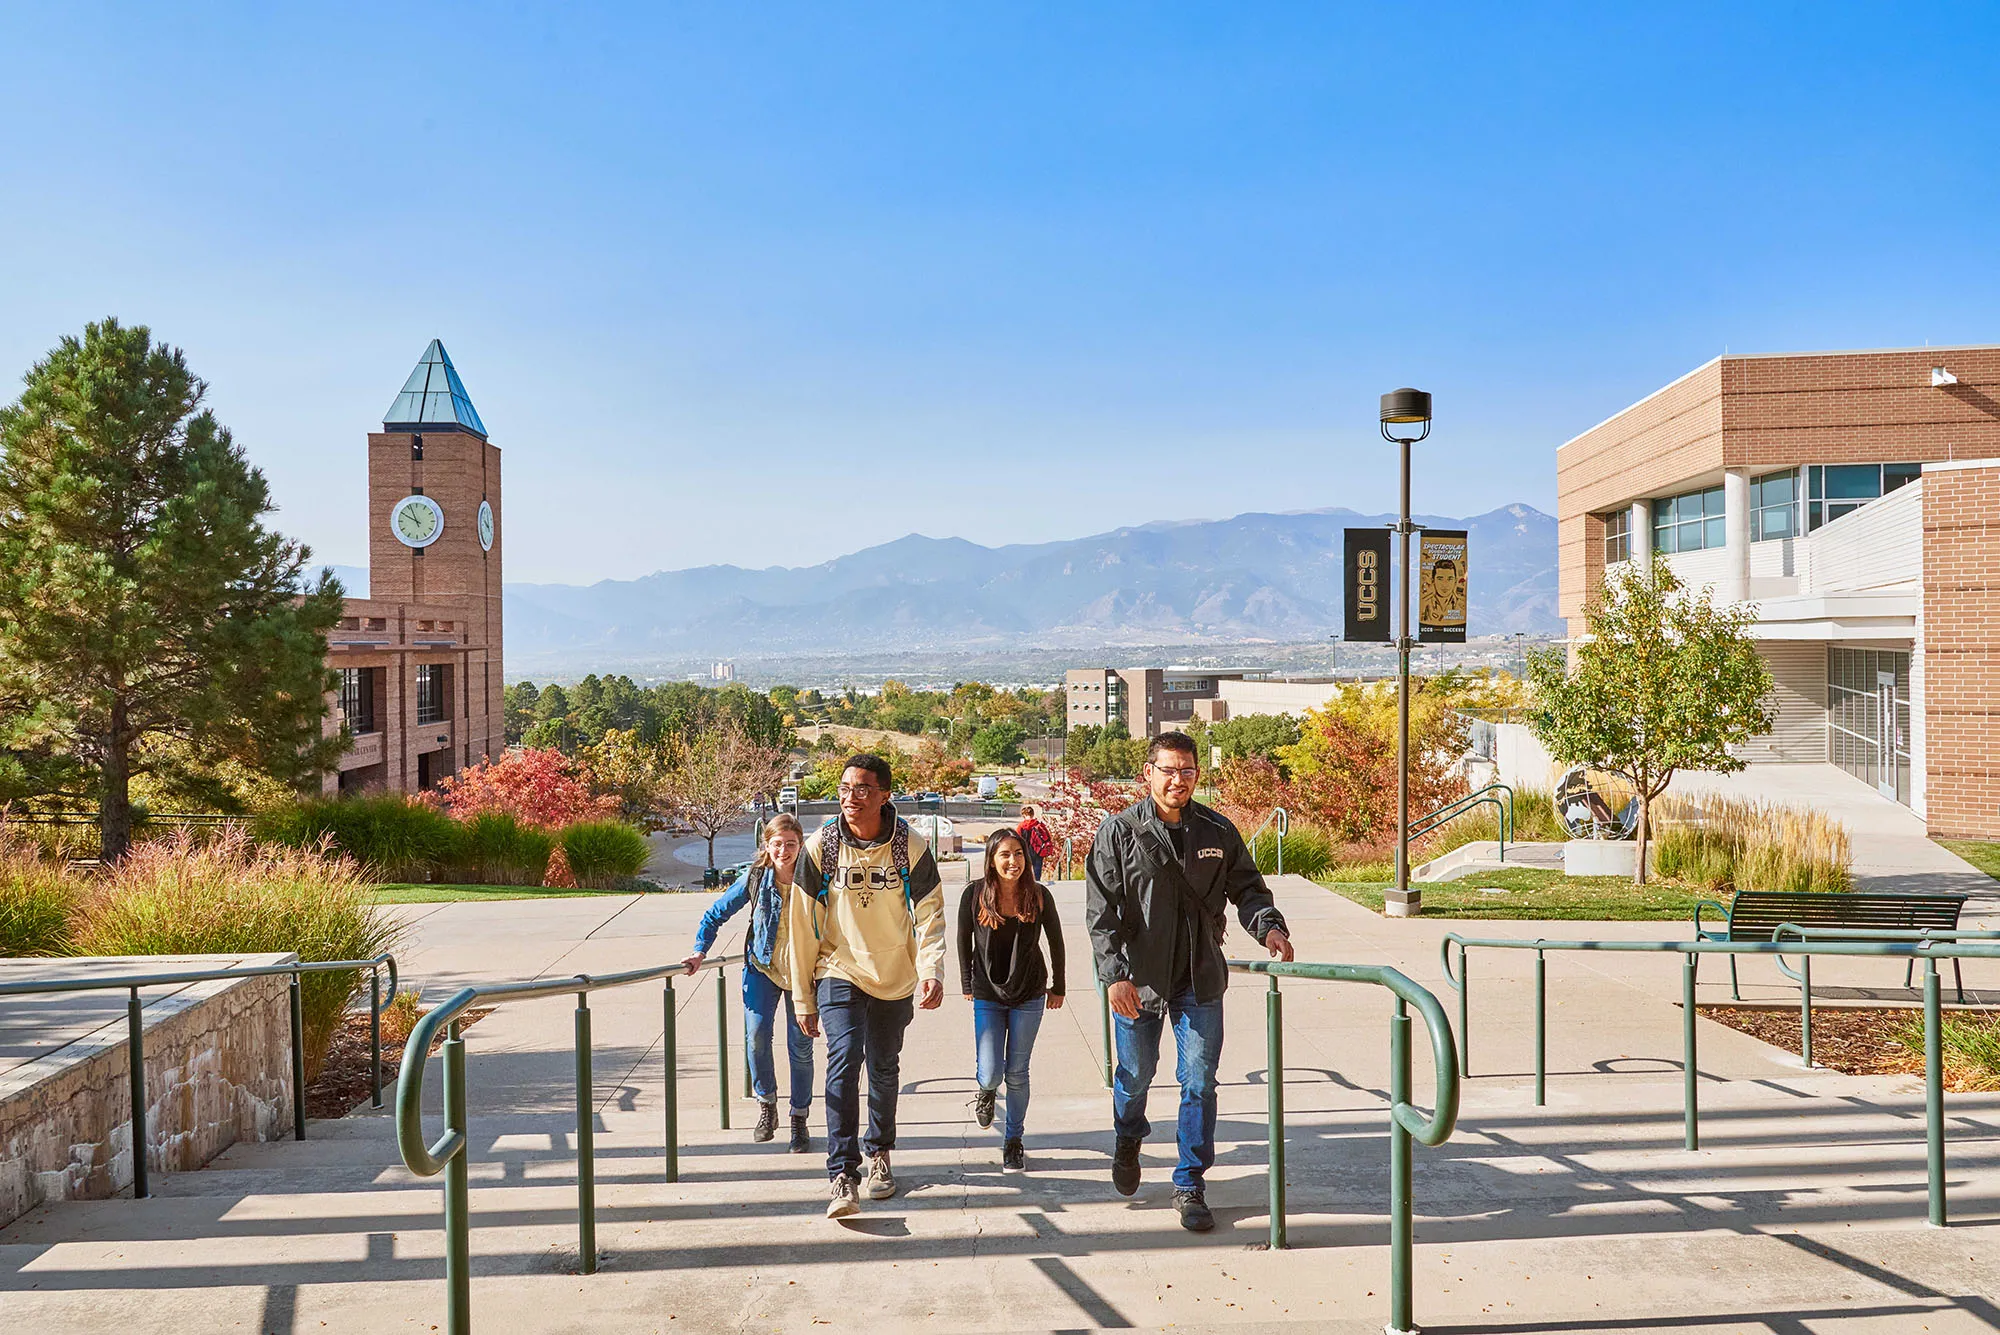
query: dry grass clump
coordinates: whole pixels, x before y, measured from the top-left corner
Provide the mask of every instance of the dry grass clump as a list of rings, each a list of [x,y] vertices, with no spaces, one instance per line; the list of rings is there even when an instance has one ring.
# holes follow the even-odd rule
[[[1940,1037],[1946,1086],[1955,1091],[1980,1092],[2000,1091],[2000,1014],[1947,1013],[1941,1016]],[[1924,1028],[1921,1013],[1898,1018],[1890,1030],[1895,1040],[1920,1058],[1924,1052]]]
[[[353,859],[326,851],[257,844],[238,829],[204,842],[183,836],[137,847],[105,875],[84,901],[67,953],[113,955],[225,954],[296,951],[304,962],[370,958],[393,946],[403,928],[372,904],[367,883]],[[316,1077],[334,1032],[364,979],[359,971],[305,974],[302,982],[307,1079]]]
[[[1697,799],[1667,798],[1653,805],[1652,866],[1661,876],[1717,892],[1736,889],[1843,892],[1852,888],[1850,843],[1844,826],[1820,812],[1711,794]]]
[[[65,954],[82,897],[82,884],[66,872],[62,862],[45,855],[35,840],[22,837],[16,830],[0,823],[0,957],[51,956]]]

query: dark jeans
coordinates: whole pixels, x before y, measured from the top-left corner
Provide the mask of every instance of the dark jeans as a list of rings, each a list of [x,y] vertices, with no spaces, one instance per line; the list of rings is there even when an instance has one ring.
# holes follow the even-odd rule
[[[1155,1074],[1163,1032],[1170,1018],[1175,1033],[1180,1094],[1177,1121],[1179,1160],[1172,1179],[1177,1189],[1199,1189],[1213,1161],[1217,1103],[1216,1075],[1223,1038],[1223,1005],[1221,999],[1205,1005],[1197,1002],[1191,989],[1172,1000],[1165,1017],[1142,1010],[1136,1020],[1113,1015],[1117,1063],[1114,1084],[1114,1123],[1116,1135],[1144,1139],[1152,1129],[1145,1115],[1149,1086]]]
[[[827,1047],[826,1108],[829,1181],[843,1175],[859,1177],[863,1149],[869,1154],[894,1148],[899,1087],[899,1061],[906,1030],[914,1015],[914,997],[882,1001],[844,979],[826,978],[818,982],[817,1002]],[[857,1142],[859,1115],[859,1082],[864,1063],[867,1069],[869,1126],[865,1142]]]

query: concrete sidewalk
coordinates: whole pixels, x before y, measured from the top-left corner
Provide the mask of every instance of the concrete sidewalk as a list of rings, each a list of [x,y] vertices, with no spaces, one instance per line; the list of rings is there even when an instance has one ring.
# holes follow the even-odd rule
[[[1036,1053],[1026,1175],[1000,1173],[998,1135],[971,1122],[971,1014],[952,986],[939,1013],[919,1013],[904,1053],[896,1196],[844,1224],[827,1222],[821,1115],[810,1157],[718,1130],[713,982],[679,988],[683,1181],[661,1182],[660,990],[639,987],[595,999],[599,1275],[577,1275],[569,1005],[559,999],[505,1007],[470,1030],[475,1328],[486,1331],[1070,1331],[1081,1330],[1380,1331],[1387,1314],[1387,997],[1368,986],[1285,986],[1291,1250],[1266,1252],[1263,989],[1241,978],[1229,993],[1212,1235],[1184,1234],[1170,1208],[1171,1058],[1155,1091],[1144,1187],[1129,1201],[1109,1189],[1109,1108],[1077,886],[1057,892],[1071,946],[1074,1003],[1047,1017]],[[1474,955],[1474,1069],[1454,1139],[1416,1154],[1418,1317],[1427,1331],[1971,1332],[2000,1326],[2000,1095],[1948,1096],[1952,1230],[1925,1227],[1922,1098],[1916,1081],[1819,1074],[1733,1030],[1701,1024],[1704,1149],[1681,1149],[1679,965],[1675,956],[1551,956],[1550,1107],[1531,1106],[1531,953]],[[366,1114],[312,1126],[313,1140],[233,1148],[205,1172],[160,1178],[163,1198],[45,1208],[0,1235],[0,1288],[11,1328],[42,1331],[425,1331],[443,1319],[439,1180],[414,1180],[398,1163],[388,1117]],[[684,955],[705,896],[415,906],[406,975],[433,996],[464,983],[632,967]],[[1451,922],[1384,920],[1295,877],[1278,888],[1304,959],[1394,963],[1455,1007],[1437,972],[1437,942]],[[1677,924],[1464,923],[1484,936],[1680,935]],[[730,1088],[740,1093],[740,1019],[731,971]],[[1429,1100],[1428,1047],[1418,1040],[1418,1098]],[[749,1125],[755,1105],[735,1101],[737,1128]]]

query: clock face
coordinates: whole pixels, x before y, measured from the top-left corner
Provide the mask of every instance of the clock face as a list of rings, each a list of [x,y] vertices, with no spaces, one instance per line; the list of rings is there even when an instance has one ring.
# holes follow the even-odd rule
[[[495,529],[494,514],[489,501],[482,500],[478,512],[477,524],[478,534],[482,549],[490,551],[494,539]]]
[[[443,513],[437,502],[427,496],[413,494],[396,503],[391,512],[392,529],[399,541],[412,548],[423,548],[432,544],[441,536],[444,524]]]

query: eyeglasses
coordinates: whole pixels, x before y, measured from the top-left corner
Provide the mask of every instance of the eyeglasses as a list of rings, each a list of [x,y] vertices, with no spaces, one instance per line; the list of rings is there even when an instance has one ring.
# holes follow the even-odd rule
[[[839,796],[844,798],[849,796],[864,797],[882,792],[881,788],[870,785],[858,785],[840,784],[837,790]]]
[[[1198,777],[1199,767],[1171,767],[1156,765],[1149,762],[1148,767],[1157,773],[1169,778],[1192,782]]]

